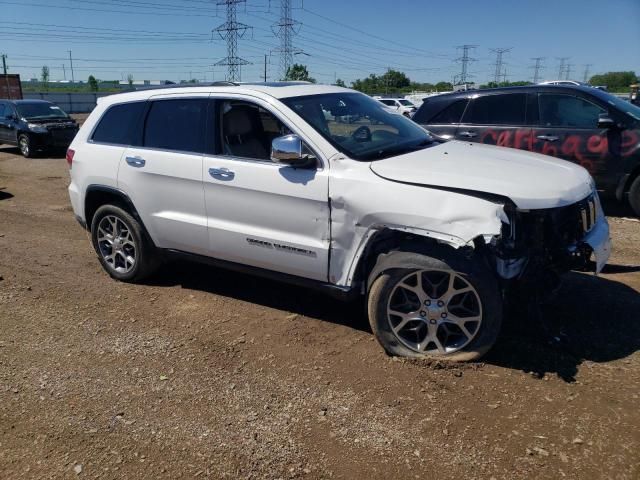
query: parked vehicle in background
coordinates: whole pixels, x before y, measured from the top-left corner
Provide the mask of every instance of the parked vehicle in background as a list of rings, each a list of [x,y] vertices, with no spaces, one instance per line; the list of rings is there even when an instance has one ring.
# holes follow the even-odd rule
[[[390,108],[395,110],[405,116],[410,118],[415,112],[417,108],[413,103],[406,99],[402,98],[377,98],[377,100],[385,105]]]
[[[6,144],[18,146],[22,155],[30,158],[40,151],[56,149],[62,150],[68,147],[78,130],[78,123],[56,105],[52,103],[40,100],[0,100],[0,144]]]
[[[442,137],[521,149],[561,158],[582,165],[593,175],[599,190],[620,200],[627,198],[636,214],[640,216],[640,108],[622,99],[592,87],[549,85],[533,85],[524,87],[512,87],[446,94],[427,99],[412,119]]]
[[[436,142],[424,129],[362,93],[339,87],[290,82],[266,84],[234,84],[226,83],[120,94],[102,98],[72,143],[67,156],[71,171],[70,198],[76,218],[90,230],[93,246],[104,269],[117,280],[137,281],[152,273],[161,256],[179,255],[347,295],[366,295],[370,325],[381,345],[392,355],[445,357],[454,360],[476,360],[493,346],[500,329],[504,300],[521,288],[537,303],[558,274],[573,268],[601,270],[609,257],[609,229],[590,175],[579,166],[523,152],[458,142]],[[352,123],[339,122],[339,118],[359,118]]]
[[[633,104],[639,106],[640,106],[640,84],[634,84],[630,86],[630,88],[629,101]]]
[[[591,86],[588,84],[583,82],[572,80],[548,80],[550,81],[545,81],[537,83],[540,85],[563,85],[584,86]]]

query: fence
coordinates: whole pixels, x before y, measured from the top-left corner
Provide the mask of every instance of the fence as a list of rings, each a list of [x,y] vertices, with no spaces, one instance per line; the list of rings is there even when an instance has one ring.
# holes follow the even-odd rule
[[[28,99],[42,99],[57,104],[63,110],[68,113],[90,113],[97,104],[97,98],[111,95],[108,93],[47,93],[43,92],[39,93],[27,92],[23,92],[23,98]]]

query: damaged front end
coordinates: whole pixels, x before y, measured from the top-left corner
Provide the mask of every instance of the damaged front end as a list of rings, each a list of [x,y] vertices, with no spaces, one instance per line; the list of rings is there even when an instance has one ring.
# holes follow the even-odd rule
[[[495,260],[495,267],[499,276],[508,283],[515,282],[535,285],[537,289],[548,287],[552,289],[556,285],[559,275],[571,270],[600,272],[608,260],[611,248],[608,223],[603,213],[597,193],[593,192],[586,198],[574,204],[555,208],[528,210],[519,209],[513,205],[505,205],[505,213],[509,221],[503,224],[501,235],[493,238],[489,247]]]

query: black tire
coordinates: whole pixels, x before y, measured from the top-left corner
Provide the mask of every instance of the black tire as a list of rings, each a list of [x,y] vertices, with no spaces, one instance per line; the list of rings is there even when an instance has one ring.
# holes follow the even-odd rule
[[[503,313],[502,299],[497,280],[484,262],[475,255],[467,257],[460,252],[447,248],[435,247],[428,256],[420,253],[398,251],[381,255],[369,278],[368,309],[369,322],[377,339],[389,355],[419,358],[429,357],[459,362],[476,360],[483,356],[494,344],[500,331]],[[408,347],[392,330],[390,317],[387,311],[395,286],[413,272],[430,270],[440,275],[455,274],[459,281],[465,282],[475,289],[475,299],[480,303],[481,321],[476,325],[472,339],[459,342],[462,347],[450,353],[424,353]],[[419,320],[425,323],[435,323],[434,319],[428,319],[433,314],[429,313],[427,319]],[[436,331],[440,332],[442,327],[439,322]]]
[[[104,269],[112,278],[126,282],[137,282],[153,274],[159,265],[158,254],[154,245],[147,236],[139,222],[129,213],[121,207],[114,205],[104,205],[95,212],[91,224],[91,237],[93,246]],[[128,271],[118,271],[115,266],[108,262],[105,256],[106,243],[99,241],[99,226],[106,217],[115,218],[124,224],[126,231],[131,233],[134,241],[135,261]],[[121,264],[123,256],[120,256]]]
[[[640,217],[640,174],[635,179],[631,185],[628,196],[628,200],[631,207],[635,214]]]
[[[18,137],[18,147],[23,157],[28,158],[33,158],[34,154],[31,144],[30,137],[26,134],[20,134]]]

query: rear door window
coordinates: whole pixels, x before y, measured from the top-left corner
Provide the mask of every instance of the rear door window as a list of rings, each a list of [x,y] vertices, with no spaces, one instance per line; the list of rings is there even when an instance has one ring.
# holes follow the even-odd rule
[[[516,126],[525,124],[526,102],[526,94],[522,93],[515,94],[498,94],[479,97],[472,100],[464,115],[463,124],[490,125],[511,125]]]
[[[143,146],[146,147],[167,150],[200,153],[204,153],[204,135],[207,106],[207,99],[198,98],[196,99],[173,99],[152,101],[146,120],[143,139]]]
[[[561,94],[549,94],[543,93],[538,95],[540,124],[549,127],[576,128],[595,129],[598,123],[599,115],[606,112],[604,109],[582,98],[571,95]]]
[[[132,102],[130,103],[115,105],[108,109],[99,122],[92,135],[92,141],[99,143],[113,144],[118,145],[129,145],[133,144],[137,134],[140,117],[147,102]]]

